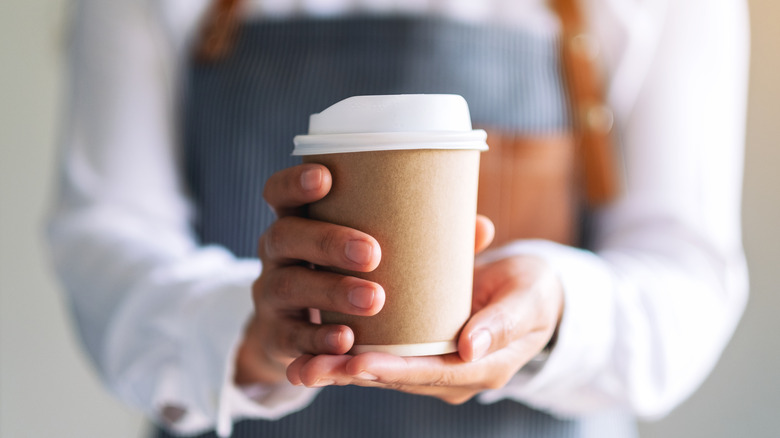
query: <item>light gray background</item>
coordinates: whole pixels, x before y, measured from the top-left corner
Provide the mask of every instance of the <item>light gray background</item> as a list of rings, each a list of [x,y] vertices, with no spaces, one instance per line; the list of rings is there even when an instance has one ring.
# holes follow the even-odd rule
[[[42,218],[54,180],[55,140],[62,90],[61,71],[62,41],[66,11],[65,0],[2,0],[0,7],[0,438],[52,437],[71,438],[107,437],[139,438],[146,428],[140,416],[119,404],[103,391],[75,341],[64,308],[63,299],[47,265],[41,241]],[[734,338],[713,374],[693,397],[663,421],[642,425],[643,437],[780,437],[780,296],[777,284],[780,267],[780,166],[780,75],[780,3],[775,0],[751,0],[753,47],[743,215],[745,245],[751,269],[752,292],[747,312]]]

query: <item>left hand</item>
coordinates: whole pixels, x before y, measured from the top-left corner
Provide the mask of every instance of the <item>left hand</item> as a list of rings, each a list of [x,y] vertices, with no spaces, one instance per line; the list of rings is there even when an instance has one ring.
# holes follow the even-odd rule
[[[416,357],[400,357],[382,353],[364,353],[356,356],[344,355],[304,355],[292,362],[286,371],[290,383],[312,387],[332,385],[354,385],[389,388],[409,393],[433,396],[453,404],[464,403],[482,391],[501,388],[516,374],[519,369],[543,349],[551,338],[560,320],[563,310],[563,295],[562,286],[549,265],[542,260],[529,256],[516,256],[475,267],[472,315],[458,339],[458,352],[440,356]]]

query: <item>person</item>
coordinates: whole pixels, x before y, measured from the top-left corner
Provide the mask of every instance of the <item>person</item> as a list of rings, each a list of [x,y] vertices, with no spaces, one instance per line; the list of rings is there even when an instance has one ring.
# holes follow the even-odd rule
[[[290,156],[292,135],[305,132],[307,116],[348,95],[462,89],[477,121],[514,124],[508,128],[541,133],[562,129],[567,120],[560,77],[548,73],[557,69],[557,20],[542,0],[465,2],[353,1],[251,1],[243,11],[240,35],[231,55],[214,63],[192,62],[189,55],[208,2],[76,1],[69,46],[70,91],[62,139],[61,174],[48,232],[53,262],[66,288],[84,347],[108,388],[161,426],[159,436],[215,431],[221,435],[250,436],[258,431],[273,435],[375,436],[633,436],[635,417],[656,418],[667,413],[694,391],[712,368],[736,326],[747,299],[747,273],[741,244],[739,214],[748,50],[745,1],[581,2],[603,64],[623,158],[624,189],[614,202],[593,212],[587,250],[543,240],[518,239],[481,252],[475,270],[475,308],[453,355],[409,359],[375,354],[347,355],[354,338],[349,327],[310,324],[304,315],[309,307],[371,316],[380,311],[385,297],[381,285],[306,269],[306,262],[368,272],[381,262],[381,248],[375,238],[359,231],[299,218],[302,207],[327,195],[332,183],[327,167],[299,164]],[[488,245],[492,232],[489,220],[477,222],[479,250]]]

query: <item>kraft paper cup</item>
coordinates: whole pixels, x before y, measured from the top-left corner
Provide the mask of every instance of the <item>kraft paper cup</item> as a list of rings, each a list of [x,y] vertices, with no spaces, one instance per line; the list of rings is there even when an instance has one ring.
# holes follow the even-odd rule
[[[309,134],[295,137],[294,155],[301,155],[304,162],[324,164],[332,173],[333,187],[325,198],[309,206],[309,217],[358,229],[376,238],[383,250],[379,268],[369,273],[338,271],[379,283],[386,292],[386,304],[376,316],[363,317],[322,311],[322,323],[348,325],[356,335],[352,354],[375,351],[404,356],[438,355],[456,351],[459,332],[470,315],[473,277],[477,189],[480,152],[487,149],[485,131],[472,129],[467,105],[463,97],[451,95],[394,95],[390,96],[358,96],[346,99],[311,117]]]

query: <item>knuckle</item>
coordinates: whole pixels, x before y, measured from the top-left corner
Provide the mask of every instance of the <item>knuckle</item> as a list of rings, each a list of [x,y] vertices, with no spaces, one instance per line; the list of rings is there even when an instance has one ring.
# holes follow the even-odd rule
[[[448,371],[444,371],[438,375],[432,383],[433,386],[444,387],[449,387],[453,386],[454,380],[455,380],[452,372]]]
[[[327,258],[331,253],[335,252],[336,246],[339,240],[339,234],[337,230],[329,227],[325,230],[324,230],[318,241],[317,248],[323,258]]]
[[[497,339],[494,340],[495,344],[494,347],[501,347],[506,345],[512,341],[516,334],[518,325],[513,316],[502,310],[495,315],[497,330],[493,332]]]
[[[273,208],[277,197],[276,194],[281,190],[285,190],[289,184],[284,177],[286,174],[285,170],[273,174],[267,179],[264,185],[262,196],[266,203],[267,203]]]
[[[284,224],[282,219],[271,224],[261,238],[260,242],[261,246],[259,252],[265,256],[265,258],[271,258],[280,253],[284,247],[285,240],[285,233],[283,232]]]
[[[274,308],[269,302],[268,295],[269,288],[267,285],[267,275],[265,274],[259,277],[253,284],[252,291],[252,298],[253,300],[255,313],[261,317],[264,321],[268,321],[275,317]]]
[[[268,282],[265,292],[266,300],[276,303],[283,303],[289,301],[290,297],[292,297],[294,293],[294,281],[292,276],[279,273],[276,273],[276,275],[272,275]]]
[[[354,287],[354,281],[352,278],[344,276],[339,276],[330,286],[327,291],[325,299],[326,299],[329,306],[326,310],[345,311],[351,310],[351,306],[346,303],[346,298],[349,290]]]
[[[290,323],[283,323],[281,328],[284,332],[277,336],[279,340],[279,348],[285,355],[292,356],[303,352],[299,346],[299,342],[302,334],[299,325]]]

